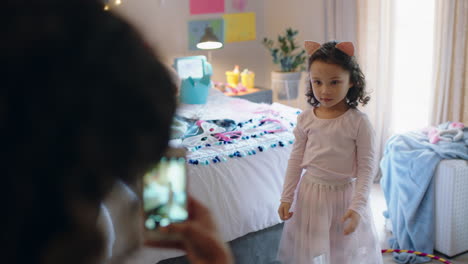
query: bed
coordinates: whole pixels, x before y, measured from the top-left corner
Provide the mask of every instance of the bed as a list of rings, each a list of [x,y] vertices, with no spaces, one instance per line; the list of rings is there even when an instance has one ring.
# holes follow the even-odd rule
[[[188,189],[190,194],[210,209],[224,241],[229,242],[236,258],[236,263],[249,263],[245,258],[250,258],[250,263],[269,263],[274,259],[282,227],[277,211],[288,159],[294,140],[292,133],[299,110],[282,104],[260,104],[237,98],[232,98],[212,89],[206,105],[182,105],[177,109],[176,118],[196,125],[199,129],[198,133],[188,137],[182,137],[171,140],[171,145],[187,147],[188,173]],[[182,258],[175,258],[184,255],[180,251],[145,248],[131,263],[186,263]],[[204,138],[215,133],[215,138]]]

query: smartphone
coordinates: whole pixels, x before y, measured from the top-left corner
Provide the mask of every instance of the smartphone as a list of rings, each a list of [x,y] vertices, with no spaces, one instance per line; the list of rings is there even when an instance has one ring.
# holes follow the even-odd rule
[[[145,234],[146,238],[156,240],[168,240],[179,239],[176,237],[171,237],[158,231],[159,227],[167,226],[172,223],[184,222],[188,218],[187,201],[187,186],[185,149],[177,148],[169,148],[158,163],[149,171],[143,177],[143,189],[142,193],[144,222]]]

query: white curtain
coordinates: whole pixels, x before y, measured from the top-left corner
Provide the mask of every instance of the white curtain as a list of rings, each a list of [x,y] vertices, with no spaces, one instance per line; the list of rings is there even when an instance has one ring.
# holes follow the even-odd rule
[[[341,0],[324,0],[325,16],[325,40],[328,41],[332,40],[345,41],[350,41],[356,44],[357,36],[357,1]]]
[[[358,60],[363,71],[366,77],[367,86],[367,90],[370,94],[371,100],[368,105],[360,109],[368,114],[376,132],[377,153],[380,155],[379,160],[383,152],[387,139],[392,135],[392,104],[393,106],[392,79],[393,47],[391,43],[393,33],[392,29],[393,17],[393,10],[391,1],[387,0],[380,1],[368,0],[358,0],[358,28],[357,32],[358,44]]]
[[[433,71],[434,71],[433,88],[433,109],[431,117],[431,121],[434,125],[448,121],[462,121],[468,124],[468,36],[468,0],[437,0],[436,3],[435,43],[434,56],[435,61]]]

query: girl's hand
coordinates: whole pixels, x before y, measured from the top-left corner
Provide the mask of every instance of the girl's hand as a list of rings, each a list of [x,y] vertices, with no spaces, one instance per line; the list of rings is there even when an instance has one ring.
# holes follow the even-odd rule
[[[349,223],[345,226],[344,231],[344,235],[348,235],[354,232],[356,229],[360,221],[360,215],[356,212],[353,210],[347,210],[342,220],[343,224],[344,223],[349,219]]]
[[[280,207],[279,205],[278,213],[281,220],[285,221],[291,218],[293,214],[293,212],[289,212],[291,205],[291,203],[285,202],[281,202]]]
[[[168,248],[175,248],[183,250],[187,253],[187,257],[190,263],[201,264],[229,264],[233,263],[231,252],[225,244],[218,237],[214,222],[208,209],[193,199],[189,198],[188,202],[189,218],[186,222],[172,224],[167,227],[161,228],[161,232],[166,232],[170,234],[178,234],[184,238],[180,241],[147,241],[144,243],[148,246]]]

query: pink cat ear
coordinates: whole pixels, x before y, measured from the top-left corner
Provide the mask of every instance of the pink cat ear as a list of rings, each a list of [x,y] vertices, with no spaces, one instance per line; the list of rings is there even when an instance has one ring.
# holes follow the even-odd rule
[[[354,46],[352,42],[341,42],[337,44],[336,43],[335,47],[349,56],[353,56],[354,54]]]
[[[319,43],[312,41],[305,41],[304,46],[306,51],[309,56],[311,55],[320,48],[321,45]]]

